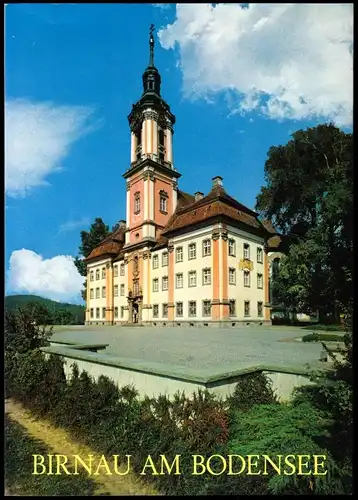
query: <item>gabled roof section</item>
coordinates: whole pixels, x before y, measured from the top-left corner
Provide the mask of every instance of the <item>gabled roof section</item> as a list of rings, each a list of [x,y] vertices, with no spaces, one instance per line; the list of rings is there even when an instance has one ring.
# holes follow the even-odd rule
[[[194,203],[195,201],[195,196],[180,190],[178,190],[177,202],[177,206],[176,210],[178,210],[184,208],[190,204]]]
[[[202,223],[211,218],[218,216],[223,216],[238,222],[243,223],[253,228],[258,229],[263,227],[262,223],[258,220],[258,214],[230,196],[226,192],[221,185],[214,185],[211,191],[205,196],[197,201],[192,195],[184,197],[186,203],[185,205],[178,203],[176,211],[168,222],[162,233],[163,236],[166,236],[173,232],[195,224]]]
[[[121,226],[117,230],[106,237],[90,254],[84,261],[88,262],[94,259],[107,255],[111,256],[115,256],[119,253],[123,246],[125,242],[125,227]]]

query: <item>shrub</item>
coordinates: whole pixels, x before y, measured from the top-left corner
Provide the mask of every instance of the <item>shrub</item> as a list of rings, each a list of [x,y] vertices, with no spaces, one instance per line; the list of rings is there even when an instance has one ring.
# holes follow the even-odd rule
[[[305,342],[310,342],[331,341],[336,341],[341,342],[344,340],[342,335],[332,334],[328,334],[313,332],[302,337],[302,341]]]
[[[228,402],[231,408],[243,411],[246,411],[250,409],[255,405],[262,404],[272,404],[277,403],[277,399],[272,388],[272,383],[263,373],[257,372],[244,375],[240,378],[240,380],[236,385],[232,396],[228,398]]]
[[[329,473],[325,476],[308,476],[286,475],[269,472],[268,479],[269,491],[274,494],[338,494],[347,493],[339,466],[327,448],[323,444],[329,435],[328,429],[332,422],[330,414],[305,401],[298,404],[265,405],[255,406],[249,411],[243,414],[237,413],[233,423],[232,436],[230,442],[230,453],[244,455],[268,455],[272,457],[289,454],[298,455],[327,455],[326,466]]]

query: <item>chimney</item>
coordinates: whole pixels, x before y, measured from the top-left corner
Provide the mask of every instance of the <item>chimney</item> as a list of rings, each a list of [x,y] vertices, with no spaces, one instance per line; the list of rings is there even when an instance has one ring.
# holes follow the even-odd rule
[[[213,178],[212,177],[212,182],[213,182],[212,186],[213,188],[218,187],[222,187],[223,185],[223,178],[221,176],[217,176]]]
[[[197,201],[201,200],[204,196],[204,194],[203,193],[198,191],[199,192],[195,192],[194,194],[195,198],[195,201]]]

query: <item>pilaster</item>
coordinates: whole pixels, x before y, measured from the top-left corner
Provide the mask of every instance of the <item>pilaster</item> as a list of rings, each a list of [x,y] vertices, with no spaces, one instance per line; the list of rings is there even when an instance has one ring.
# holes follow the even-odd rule
[[[113,324],[113,316],[114,312],[113,305],[113,267],[112,263],[108,263],[106,266],[106,320],[109,324]]]

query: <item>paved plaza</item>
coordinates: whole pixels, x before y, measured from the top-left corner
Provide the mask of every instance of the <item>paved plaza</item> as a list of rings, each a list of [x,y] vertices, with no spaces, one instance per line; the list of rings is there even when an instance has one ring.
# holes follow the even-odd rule
[[[63,341],[71,341],[81,343],[104,343],[109,344],[104,353],[118,356],[122,358],[136,359],[167,364],[200,369],[215,368],[228,368],[232,365],[240,363],[243,367],[257,365],[302,365],[318,360],[322,349],[321,343],[305,343],[294,340],[310,332],[310,330],[295,327],[251,326],[235,328],[156,327],[92,326],[56,327],[52,340]]]

